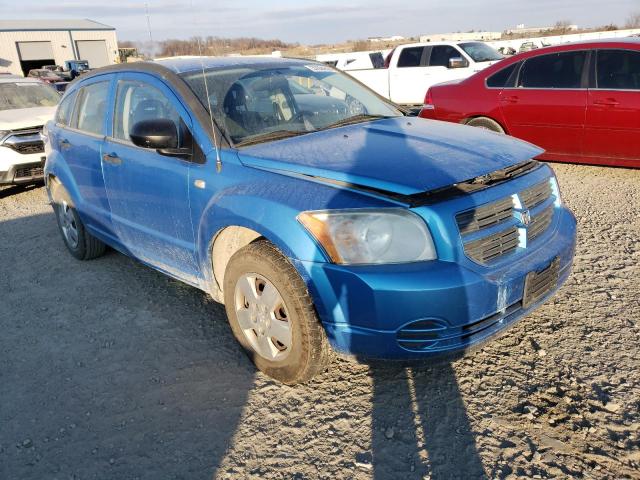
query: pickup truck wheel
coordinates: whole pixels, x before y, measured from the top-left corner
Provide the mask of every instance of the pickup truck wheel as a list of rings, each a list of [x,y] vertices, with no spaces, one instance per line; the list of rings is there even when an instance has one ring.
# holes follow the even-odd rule
[[[232,256],[226,270],[224,280],[224,296],[226,312],[234,335],[258,369],[273,378],[287,384],[295,384],[305,382],[326,369],[330,360],[330,349],[325,332],[318,319],[306,286],[291,263],[267,240],[258,240],[241,249]]]
[[[495,121],[489,118],[485,117],[478,117],[474,118],[467,122],[467,125],[471,126],[485,129],[490,130],[494,132],[504,134],[505,132],[501,125]]]
[[[58,185],[53,192],[53,206],[59,228],[66,246],[70,253],[76,258],[80,260],[88,260],[96,258],[104,254],[106,248],[105,244],[87,232],[76,210],[72,205],[68,196],[61,186]]]

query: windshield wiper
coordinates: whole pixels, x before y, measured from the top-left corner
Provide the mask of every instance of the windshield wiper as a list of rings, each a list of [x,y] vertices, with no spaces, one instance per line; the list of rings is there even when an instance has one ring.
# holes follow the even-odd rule
[[[264,134],[260,134],[234,144],[236,147],[240,147],[252,145],[261,143],[271,141],[293,137],[310,133],[310,131],[303,131],[282,130],[278,130],[270,132]]]
[[[382,119],[387,118],[394,118],[390,116],[380,115],[364,114],[360,114],[354,116],[348,117],[327,125],[319,130],[325,130],[342,126],[360,123],[370,120]]]

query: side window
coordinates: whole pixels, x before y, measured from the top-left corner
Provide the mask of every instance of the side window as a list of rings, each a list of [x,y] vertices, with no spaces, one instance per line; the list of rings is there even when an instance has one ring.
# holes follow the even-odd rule
[[[421,61],[422,57],[425,47],[411,47],[403,49],[398,60],[398,67],[401,68],[413,67],[417,67],[421,66]]]
[[[76,97],[76,93],[74,92],[65,97],[61,102],[58,107],[56,112],[55,121],[58,125],[68,126],[70,125],[71,115],[73,111],[74,102]]]
[[[99,82],[83,87],[79,90],[76,123],[77,129],[90,133],[101,135],[104,133],[103,130],[104,121],[107,109],[107,103],[110,81]]]
[[[513,75],[516,68],[519,64],[519,62],[517,62],[495,73],[486,80],[487,87],[494,88],[498,88],[513,87],[514,80]]]
[[[574,52],[565,52],[534,57],[526,60],[520,73],[520,77],[518,83],[518,87],[531,88],[580,88],[582,83],[581,80],[587,52],[583,51],[578,51]]]
[[[622,50],[599,50],[597,54],[596,74],[597,76],[597,88],[602,89],[611,89],[640,90],[640,52],[636,51]]]
[[[130,131],[135,124],[142,121],[154,119],[168,119],[174,122],[178,133],[179,147],[191,148],[192,140],[187,127],[170,101],[160,90],[142,81],[119,81],[117,89],[113,130],[113,137],[117,139],[130,142]]]
[[[451,46],[443,45],[438,46],[433,46],[431,54],[429,64],[429,66],[433,67],[438,66],[445,67],[449,67],[451,58],[464,58],[463,54],[455,48]]]

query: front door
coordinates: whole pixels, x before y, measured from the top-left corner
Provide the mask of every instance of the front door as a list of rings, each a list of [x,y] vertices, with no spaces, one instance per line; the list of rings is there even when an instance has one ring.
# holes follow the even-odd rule
[[[129,133],[137,122],[153,119],[165,118],[174,121],[179,134],[181,147],[193,147],[190,131],[191,120],[186,111],[172,92],[162,83],[153,77],[143,74],[123,74],[117,77],[113,123],[104,145],[102,161],[105,183],[115,229],[122,245],[134,256],[188,283],[197,284],[197,273],[194,236],[189,205],[189,179],[190,161],[162,155],[155,150],[136,146],[131,141]]]
[[[569,158],[581,155],[584,135],[585,116],[587,97],[587,73],[585,67],[588,51],[571,51],[537,56],[526,59],[520,70],[515,88],[504,88],[500,95],[500,105],[509,133],[514,136],[530,142],[545,149],[545,158]]]
[[[606,163],[623,163],[634,160],[637,165],[640,160],[640,106],[640,51],[634,50],[611,49],[597,51],[595,66],[595,84],[589,89],[587,111],[584,156]]]

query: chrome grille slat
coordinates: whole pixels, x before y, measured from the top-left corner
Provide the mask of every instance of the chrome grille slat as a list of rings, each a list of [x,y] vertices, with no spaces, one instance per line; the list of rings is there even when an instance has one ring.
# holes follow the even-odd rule
[[[543,210],[539,215],[532,216],[531,222],[527,230],[527,239],[532,240],[534,239],[544,232],[548,228],[551,223],[553,216],[553,204]]]
[[[456,219],[460,232],[464,234],[476,231],[496,225],[512,217],[513,205],[512,198],[508,197],[485,206],[481,206],[471,210],[458,214]]]
[[[472,241],[465,244],[465,250],[468,256],[480,263],[486,263],[491,260],[514,251],[518,247],[519,237],[518,230],[515,226],[510,228],[488,236],[481,239]]]
[[[526,209],[531,209],[545,202],[552,194],[551,184],[548,179],[519,193],[519,195],[521,202]]]

